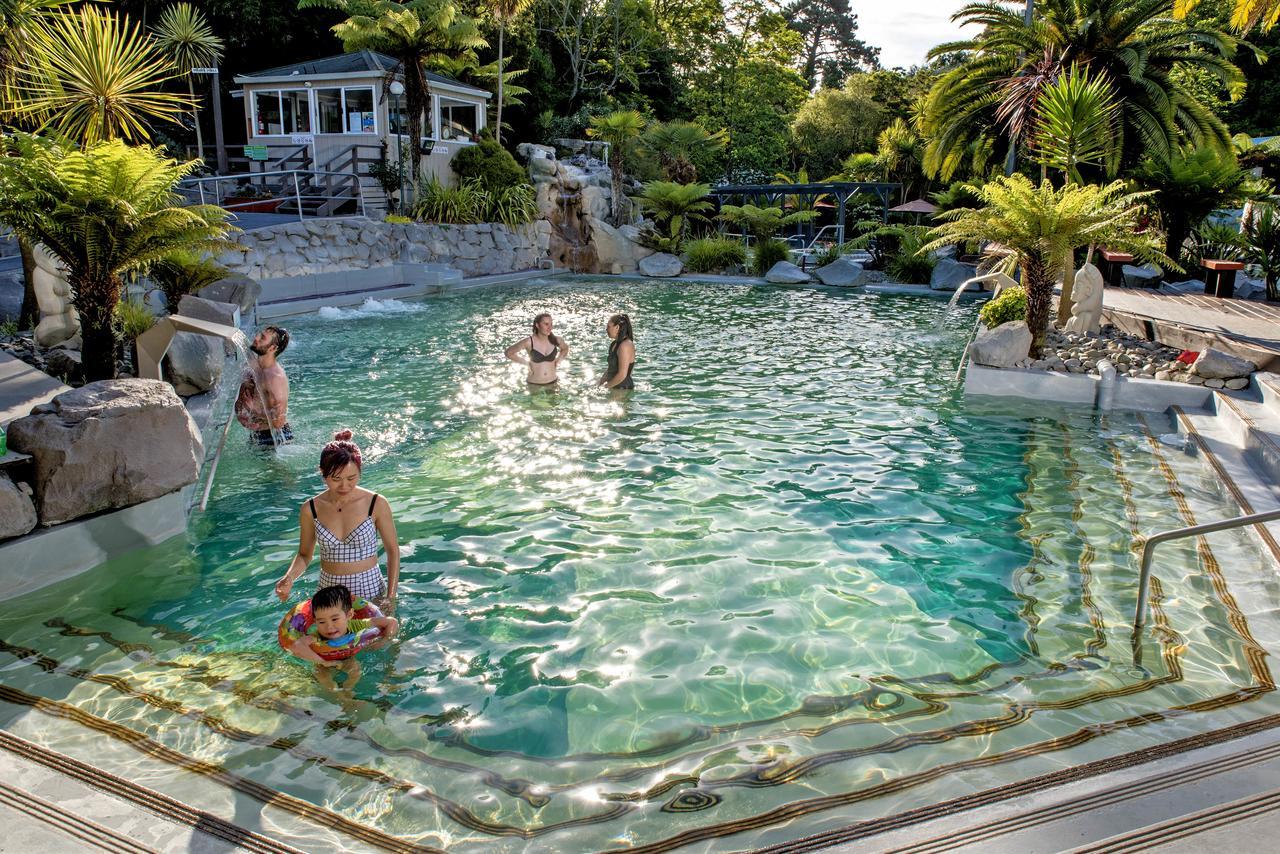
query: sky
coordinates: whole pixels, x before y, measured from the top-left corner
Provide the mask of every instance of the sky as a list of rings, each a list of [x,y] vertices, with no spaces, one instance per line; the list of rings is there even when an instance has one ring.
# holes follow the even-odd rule
[[[851,5],[858,18],[860,38],[870,44],[881,48],[881,64],[886,67],[908,67],[923,63],[928,50],[938,44],[968,36],[968,31],[962,31],[949,20],[951,15],[966,4],[968,0],[853,0]]]

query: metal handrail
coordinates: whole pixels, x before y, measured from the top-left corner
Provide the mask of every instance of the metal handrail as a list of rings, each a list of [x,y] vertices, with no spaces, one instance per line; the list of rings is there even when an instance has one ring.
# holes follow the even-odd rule
[[[1279,509],[1208,523],[1159,532],[1145,539],[1139,579],[1139,590],[1134,622],[1134,631],[1135,637],[1145,623],[1152,560],[1155,547],[1161,543],[1171,540],[1280,520],[1280,509]]]

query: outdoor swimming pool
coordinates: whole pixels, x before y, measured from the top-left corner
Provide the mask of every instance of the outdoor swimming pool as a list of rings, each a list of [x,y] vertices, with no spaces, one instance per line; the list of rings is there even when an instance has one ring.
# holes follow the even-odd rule
[[[1135,599],[1135,535],[1233,514],[1203,463],[1159,439],[1174,430],[1168,418],[1009,403],[965,403],[951,378],[976,308],[963,305],[935,330],[944,303],[920,297],[713,285],[574,280],[502,288],[423,302],[327,312],[290,323],[291,419],[299,441],[272,457],[229,442],[207,512],[193,516],[188,535],[12,603],[0,620],[0,726],[198,805],[214,802],[245,826],[284,827],[300,848],[418,845],[465,851],[667,849],[690,843],[739,849],[789,839],[1276,712],[1266,653],[1280,638],[1272,610],[1280,595],[1251,539],[1238,531],[1161,547],[1152,619],[1135,662],[1128,631]],[[274,643],[282,608],[270,591],[296,547],[298,505],[323,487],[314,472],[320,446],[337,427],[351,427],[365,452],[365,485],[391,500],[402,541],[401,642],[364,657],[365,674],[351,701],[325,695]],[[559,390],[530,392],[501,353],[545,309],[574,349]],[[626,310],[637,326],[637,393],[619,399],[588,387],[605,362],[604,320]],[[314,589],[315,567],[294,593]]]

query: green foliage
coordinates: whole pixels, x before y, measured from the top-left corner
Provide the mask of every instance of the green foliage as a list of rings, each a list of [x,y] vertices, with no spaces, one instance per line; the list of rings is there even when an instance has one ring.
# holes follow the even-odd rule
[[[817,214],[813,211],[798,211],[787,215],[781,207],[773,206],[759,207],[752,204],[738,205],[722,205],[719,216],[723,221],[742,227],[745,233],[749,234],[759,241],[765,241],[774,237],[783,226],[812,220]]]
[[[693,273],[715,273],[742,267],[746,262],[746,247],[739,241],[725,238],[711,237],[688,242],[685,247],[685,265]]]
[[[918,249],[923,243],[922,237],[928,227],[899,224],[885,224],[878,221],[859,221],[853,229],[858,235],[847,243],[849,248],[868,252],[871,257],[867,265],[867,269],[882,270],[889,270],[891,261],[903,255],[905,246],[912,244]]]
[[[989,181],[978,192],[984,206],[974,209],[957,209],[937,217],[944,222],[932,230],[925,252],[949,245],[985,239],[1005,268],[1020,266],[1029,301],[1028,322],[1036,339],[1034,349],[1038,355],[1048,321],[1049,305],[1055,285],[1062,281],[1064,264],[1076,249],[1093,245],[1133,254],[1136,258],[1169,268],[1178,266],[1160,251],[1160,234],[1144,229],[1149,192],[1134,192],[1123,182],[1117,181],[1105,186],[1069,184],[1057,189],[1046,179],[1037,186],[1020,174]]]
[[[646,124],[646,120],[637,110],[621,110],[593,118],[586,132],[589,137],[609,143],[609,164],[611,172],[612,207],[611,218],[615,226],[623,224],[624,214],[623,174],[626,161],[633,154],[636,142]]]
[[[838,173],[842,161],[852,152],[863,151],[872,147],[884,124],[884,110],[866,87],[854,85],[856,78],[848,81],[843,89],[821,89],[800,108],[791,126],[792,144],[797,157],[813,174],[826,176]]]
[[[226,277],[230,272],[210,258],[198,252],[184,249],[169,253],[151,268],[149,276],[164,297],[167,311],[171,314],[178,314],[178,304],[183,296],[193,293]]]
[[[526,184],[511,186],[487,192],[478,182],[472,181],[448,189],[432,178],[424,183],[412,213],[416,221],[446,224],[473,224],[483,222],[492,222],[514,227],[531,222],[537,215],[536,201],[532,187]]]
[[[783,241],[772,239],[764,239],[757,243],[752,254],[752,269],[756,276],[764,276],[777,262],[790,260],[790,253],[788,245]]]
[[[538,212],[534,190],[529,184],[519,184],[487,192],[486,221],[513,227],[530,223],[537,218]]]
[[[1244,75],[1232,61],[1238,42],[1210,24],[1172,23],[1167,18],[1169,3],[1152,0],[1041,0],[1034,23],[1028,28],[1021,4],[972,3],[961,9],[955,20],[975,35],[933,48],[930,58],[960,54],[962,61],[938,80],[921,106],[919,127],[928,142],[924,160],[925,172],[948,179],[965,163],[975,142],[993,139],[1003,131],[995,116],[1011,80],[1026,82],[1033,88],[1054,75],[1039,73],[1042,63],[1079,60],[1096,80],[1104,76],[1111,83],[1121,116],[1115,124],[1115,145],[1122,153],[1121,165],[1137,163],[1144,155],[1168,156],[1184,137],[1222,150],[1230,144],[1226,125],[1192,92],[1179,82],[1175,71],[1188,68],[1209,76],[1234,97],[1244,90]]]
[[[1026,290],[1021,285],[1005,289],[996,297],[985,304],[979,312],[980,319],[989,329],[993,329],[1005,323],[1026,319],[1028,311],[1028,298]]]
[[[1231,225],[1206,221],[1193,231],[1190,251],[1185,266],[1191,269],[1202,259],[1210,259],[1234,261],[1244,260],[1245,252],[1244,239],[1239,231]]]
[[[678,252],[682,241],[692,223],[707,221],[706,213],[714,208],[709,198],[710,186],[705,184],[682,184],[666,181],[654,181],[646,184],[639,201],[643,208],[654,217],[656,223],[665,229],[664,241],[662,251]]]
[[[451,162],[451,167],[462,183],[474,181],[483,189],[490,192],[529,183],[526,172],[503,146],[492,138],[485,138],[475,145],[463,147]]]
[[[937,208],[934,215],[961,208],[975,208],[981,206],[981,199],[976,187],[981,185],[981,181],[969,182],[963,182],[957,181],[950,184],[947,188],[932,195],[931,199]]]
[[[19,332],[19,325],[17,320],[11,318],[0,322],[0,337],[8,338],[12,338],[17,336]]]
[[[1108,178],[1114,177],[1118,169],[1121,151],[1117,143],[1116,127],[1120,114],[1113,87],[1104,72],[1092,76],[1086,68],[1074,63],[1039,93],[1035,104],[1036,116],[1030,144],[1040,162],[1065,174],[1069,180],[1082,184],[1080,166],[1096,167]]]
[[[1266,205],[1254,211],[1252,216],[1245,221],[1242,237],[1245,245],[1244,260],[1255,267],[1265,280],[1268,300],[1280,300],[1280,289],[1276,286],[1280,277],[1280,217],[1274,205]]]
[[[448,224],[471,224],[481,222],[487,205],[484,192],[477,185],[463,184],[449,188],[432,178],[422,185],[412,213],[414,219],[421,222]]]
[[[645,134],[643,146],[656,155],[665,180],[683,184],[691,184],[697,181],[700,163],[705,164],[726,147],[728,137],[724,129],[712,133],[697,123],[685,121],[673,121],[651,125]]]
[[[176,184],[196,168],[197,162],[177,163],[148,146],[130,147],[118,141],[90,144],[83,151],[68,142],[47,140],[25,134],[15,134],[7,138],[8,147],[0,159],[0,218],[29,243],[41,243],[67,267],[73,302],[80,314],[83,338],[83,364],[89,381],[114,377],[116,340],[112,314],[121,294],[123,276],[144,272],[176,250],[219,252],[227,249],[227,211],[209,205],[181,206],[175,194]]]
[[[26,62],[14,70],[16,101],[6,109],[22,121],[87,144],[113,139],[148,140],[150,121],[174,121],[196,105],[188,96],[163,90],[163,84],[180,72],[174,61],[160,52],[154,40],[125,16],[87,4],[75,10],[55,12],[46,17],[47,23],[32,32]]]
[[[394,210],[398,202],[397,193],[402,189],[404,178],[404,160],[390,160],[387,155],[387,145],[385,141],[381,144],[380,158],[367,166],[367,174],[376,181],[386,197],[389,209]]]
[[[937,261],[931,253],[923,250],[927,240],[927,227],[919,226],[903,226],[903,234],[896,251],[888,258],[885,269],[889,276],[897,282],[908,284],[926,284],[930,282]]]
[[[818,255],[814,257],[813,266],[816,269],[826,266],[838,260],[841,256],[845,254],[845,247],[834,243],[824,247]]]
[[[1167,236],[1165,254],[1172,258],[1182,259],[1192,228],[1215,210],[1235,205],[1243,200],[1266,195],[1269,188],[1256,183],[1246,171],[1240,168],[1231,152],[1207,148],[1196,149],[1180,148],[1167,158],[1149,157],[1136,172],[1135,179],[1141,186],[1156,192],[1155,203],[1159,210]]]
[[[126,342],[131,342],[148,330],[155,324],[156,318],[149,307],[141,301],[129,299],[120,301],[114,309],[114,319],[115,327],[121,339]]]
[[[411,223],[414,221],[411,217],[397,214],[387,214],[384,219],[384,222],[391,224],[406,224]]]

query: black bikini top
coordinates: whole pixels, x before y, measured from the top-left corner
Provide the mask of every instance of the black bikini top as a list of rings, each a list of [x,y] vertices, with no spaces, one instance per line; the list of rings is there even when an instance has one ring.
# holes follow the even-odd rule
[[[544,354],[538,351],[533,345],[533,340],[530,336],[530,361],[534,363],[540,363],[554,361],[558,354],[558,345],[553,345],[553,350],[548,354]]]

